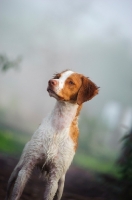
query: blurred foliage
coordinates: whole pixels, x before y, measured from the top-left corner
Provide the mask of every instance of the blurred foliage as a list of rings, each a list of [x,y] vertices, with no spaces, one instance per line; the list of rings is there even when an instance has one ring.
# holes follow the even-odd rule
[[[124,144],[123,143],[123,148],[121,157],[119,162],[121,167],[122,179],[128,180],[132,181],[132,129],[131,132],[124,137],[123,138],[122,140]]]
[[[0,55],[0,68],[2,72],[4,72],[8,70],[9,69],[14,68],[18,68],[19,66],[20,61],[21,63],[22,58],[21,57],[15,58],[17,59],[12,61],[10,60],[9,59],[6,55]]]
[[[120,157],[118,161],[120,168],[122,183],[123,181],[122,195],[121,195],[123,200],[125,199],[130,200],[128,199],[132,199],[132,128],[130,132],[130,133],[126,135],[126,136],[122,138],[123,144],[122,152]]]

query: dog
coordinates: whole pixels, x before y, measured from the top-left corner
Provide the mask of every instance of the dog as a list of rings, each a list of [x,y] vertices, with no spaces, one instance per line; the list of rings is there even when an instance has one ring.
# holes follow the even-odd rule
[[[99,91],[99,87],[88,78],[81,74],[74,72],[70,70],[66,70],[62,72],[55,74],[53,78],[49,80],[47,90],[50,96],[55,98],[57,100],[54,108],[50,114],[46,117],[43,120],[39,127],[25,147],[18,163],[10,177],[8,182],[6,200],[19,200],[21,195],[28,180],[32,172],[35,167],[39,167],[41,172],[47,174],[48,177],[44,195],[44,200],[60,200],[62,196],[64,186],[65,176],[68,169],[72,161],[76,151],[78,143],[79,132],[78,125],[78,117],[83,103],[93,98]]]

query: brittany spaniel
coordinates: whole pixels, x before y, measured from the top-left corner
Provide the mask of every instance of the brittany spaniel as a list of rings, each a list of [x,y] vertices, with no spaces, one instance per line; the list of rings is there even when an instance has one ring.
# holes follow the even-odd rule
[[[39,167],[41,172],[47,175],[47,182],[44,195],[44,200],[60,200],[63,192],[65,177],[67,171],[72,161],[75,154],[77,148],[79,132],[78,127],[78,117],[81,109],[84,102],[88,101],[98,94],[98,87],[88,78],[82,75],[69,70],[64,71],[54,75],[53,79],[49,80],[47,90],[50,96],[55,98],[57,100],[55,106],[49,115],[43,119],[41,124],[34,134],[31,139],[26,145],[21,156],[20,160],[14,170],[8,182],[6,200],[18,200],[23,192],[25,185],[29,178],[34,168],[35,167]]]

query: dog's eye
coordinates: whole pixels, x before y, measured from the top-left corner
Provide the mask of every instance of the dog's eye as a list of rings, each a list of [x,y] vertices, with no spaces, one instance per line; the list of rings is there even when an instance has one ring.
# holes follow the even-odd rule
[[[69,85],[74,85],[74,83],[71,79],[69,82]]]

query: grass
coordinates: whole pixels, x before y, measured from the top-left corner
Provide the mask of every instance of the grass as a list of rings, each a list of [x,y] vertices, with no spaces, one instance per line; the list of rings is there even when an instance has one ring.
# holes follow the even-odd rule
[[[6,153],[8,154],[12,154],[19,155],[21,153],[24,146],[26,142],[26,138],[24,137],[23,136],[23,135],[18,134],[12,131],[6,130],[0,130],[0,152]]]
[[[76,155],[74,159],[74,163],[82,167],[87,168],[95,172],[103,173],[107,173],[114,176],[118,178],[119,177],[120,177],[119,173],[119,169],[115,164],[114,160],[105,160],[88,155],[85,155],[80,153]]]

